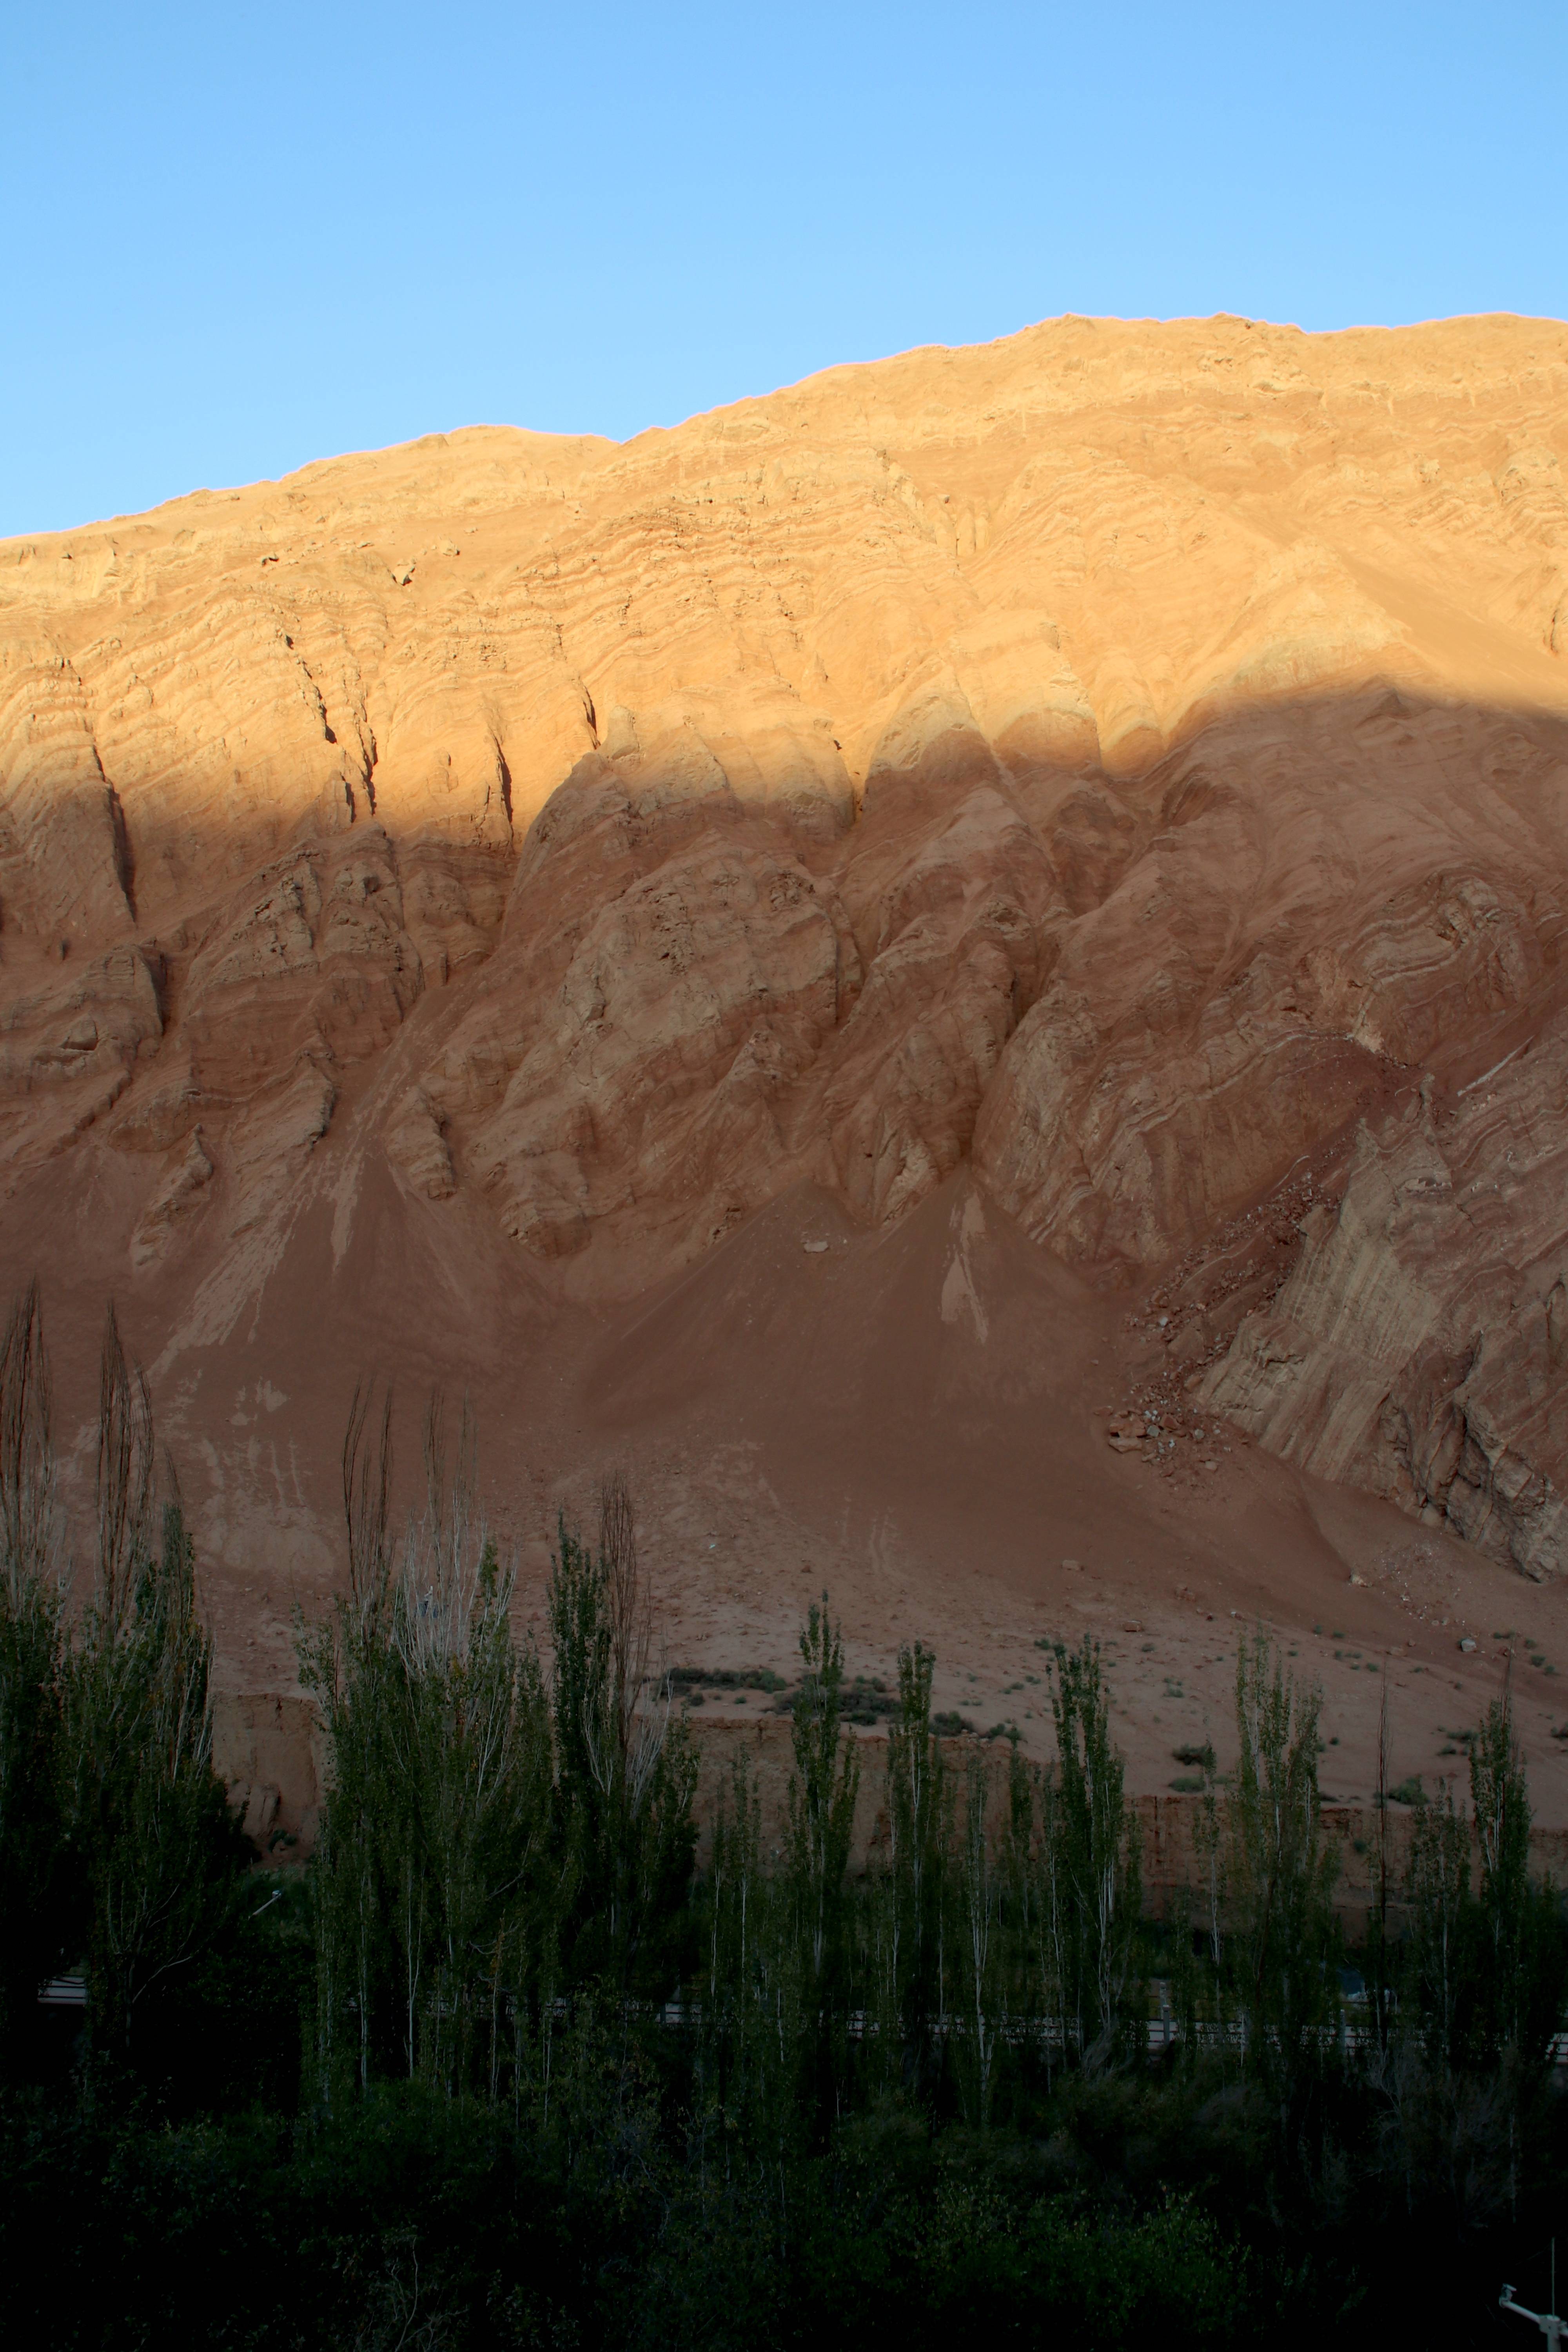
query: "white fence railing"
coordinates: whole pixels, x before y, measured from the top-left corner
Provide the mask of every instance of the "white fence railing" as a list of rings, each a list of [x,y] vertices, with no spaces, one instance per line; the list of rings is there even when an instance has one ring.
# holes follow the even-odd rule
[[[1078,2030],[1065,2018],[1020,2018],[1005,2013],[988,2021],[997,2038],[1015,2047],[1037,2046],[1065,2055],[1079,2041]],[[662,2027],[674,2030],[699,2028],[703,2009],[700,2001],[677,2000],[661,2004],[633,2004],[636,2012]],[[1375,2038],[1370,2025],[1344,2017],[1338,2025],[1317,2029],[1320,2046],[1337,2048],[1345,2055],[1370,2047]],[[1200,2047],[1245,2051],[1247,2038],[1245,2021],[1204,2020],[1193,2029]],[[38,1992],[39,2006],[55,2009],[85,2009],[87,1997],[84,1979],[75,1975],[52,1978]],[[1152,2053],[1172,2048],[1184,2039],[1186,2031],[1172,2012],[1165,2011],[1146,2021],[1146,2046]],[[875,2039],[880,2032],[879,2021],[867,2011],[851,2011],[845,2022],[849,2040]],[[939,2038],[964,2040],[972,2030],[971,2019],[955,2013],[938,2020],[935,2030]],[[1549,2063],[1556,2069],[1568,2069],[1568,2032],[1559,2032],[1548,2045]],[[571,2002],[559,1994],[549,2003],[552,2017],[558,2021],[570,2017]]]

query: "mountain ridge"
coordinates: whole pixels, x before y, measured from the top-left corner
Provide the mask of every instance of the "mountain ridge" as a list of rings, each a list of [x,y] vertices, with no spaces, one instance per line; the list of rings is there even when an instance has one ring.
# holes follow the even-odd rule
[[[1246,320],[1047,322],[999,343],[856,364],[623,443],[474,426],[79,530],[0,544],[0,1275],[47,1274],[74,1360],[111,1289],[205,1476],[208,1546],[243,1588],[271,1523],[326,1577],[326,1481],[300,1454],[369,1354],[458,1385],[482,1368],[510,1444],[557,1465],[496,1469],[498,1510],[528,1511],[628,1423],[595,1350],[780,1203],[828,1203],[900,1353],[974,1349],[999,1432],[1038,1378],[999,1255],[963,1240],[965,1211],[1063,1270],[1048,1307],[1114,1407],[1175,1425],[1201,1412],[1252,1442],[1288,1517],[1302,1477],[1375,1497],[1436,1543],[1550,1584],[1568,1564],[1568,327],[1492,317],[1319,337]],[[756,1475],[805,1511],[823,1433],[795,1413],[798,1359],[767,1370],[733,1332],[721,1351],[731,1424],[669,1421],[674,1367],[641,1388],[649,1462],[673,1444],[699,1484],[736,1448],[795,1447]],[[1183,1453],[1152,1433],[1135,1467],[1144,1493],[1238,1574],[1237,1534]],[[1079,1433],[1050,1471],[1088,1524],[1126,1471],[1083,1398],[1050,1392]],[[907,1412],[893,1445],[872,1383],[855,1393],[875,1478],[844,1524],[884,1527],[921,1447]],[[871,1280],[881,1236],[957,1201],[918,1307]],[[1026,1589],[1038,1499],[998,1508],[994,1547]],[[956,1444],[937,1382],[930,1443]],[[505,1386],[519,1347],[543,1363]]]

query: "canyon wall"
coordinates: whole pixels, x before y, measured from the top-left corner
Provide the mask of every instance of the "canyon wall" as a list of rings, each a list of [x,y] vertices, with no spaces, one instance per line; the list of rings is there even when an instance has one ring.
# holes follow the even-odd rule
[[[1060,320],[994,345],[847,368],[626,445],[480,427],[0,550],[0,1250],[10,1277],[41,1260],[58,1292],[118,1290],[166,1376],[252,1332],[268,1286],[309,1284],[302,1235],[342,1262],[367,1199],[395,1196],[405,1240],[375,1278],[454,1299],[514,1286],[546,1312],[597,1314],[689,1266],[793,1185],[820,1187],[865,1232],[896,1224],[961,1168],[1037,1247],[1125,1304],[1126,1384],[1175,1378],[1279,1455],[1384,1496],[1543,1579],[1568,1562],[1568,328],[1503,317],[1322,337],[1226,318],[1169,325]],[[299,1348],[331,1354],[333,1328],[305,1320]]]

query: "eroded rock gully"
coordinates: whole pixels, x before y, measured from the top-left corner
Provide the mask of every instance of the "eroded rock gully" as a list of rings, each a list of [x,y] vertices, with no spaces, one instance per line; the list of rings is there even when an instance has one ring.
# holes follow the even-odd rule
[[[291,1355],[351,1380],[373,1290],[382,1345],[459,1368],[513,1294],[541,1329],[668,1282],[796,1186],[830,1196],[861,1235],[892,1229],[960,1170],[1080,1287],[1131,1297],[1127,1377],[1174,1383],[1282,1457],[1387,1496],[1542,1578],[1568,1569],[1568,330],[1497,318],[1320,339],[1231,319],[1160,327],[1065,320],[993,346],[847,369],[624,446],[491,429],[460,433],[0,551],[0,1163],[7,1275],[33,1265],[83,1315],[115,1286],[195,1429],[203,1381],[281,1381]],[[237,1482],[288,1484],[253,1440],[212,1473],[232,1518]],[[268,1302],[292,1285],[309,1302],[286,1340]]]

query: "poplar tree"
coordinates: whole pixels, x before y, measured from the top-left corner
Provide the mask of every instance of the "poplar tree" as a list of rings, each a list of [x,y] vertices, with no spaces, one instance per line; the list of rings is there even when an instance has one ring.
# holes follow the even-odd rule
[[[85,1966],[94,2053],[119,2063],[131,2057],[134,2020],[146,1998],[191,1966],[232,1916],[244,1852],[214,1768],[210,1637],[196,1609],[194,1545],[173,1478],[155,1533],[153,1423],[145,1378],[127,1361],[111,1306],[107,1318],[101,1361],[98,1454],[96,1572],[66,1678],[65,1734],[68,1762],[68,1811],[72,1854],[86,1910]]]
[[[1476,1940],[1471,1874],[1471,1822],[1457,1804],[1452,1783],[1444,1780],[1435,1799],[1426,1800],[1415,1809],[1405,1880],[1410,1913],[1405,1970],[1410,2012],[1429,2064],[1452,2069],[1463,2063],[1470,2021]]]
[[[1532,1880],[1530,1872],[1531,1807],[1526,1775],[1513,1724],[1510,1695],[1506,1688],[1491,1704],[1470,1747],[1469,1775],[1478,1862],[1478,1937],[1484,1960],[1477,2015],[1482,2050],[1491,2059],[1507,2053],[1529,2069],[1540,2065],[1560,2021],[1564,1991],[1564,1955],[1560,1898],[1553,1887]]]
[[[356,1392],[342,1458],[350,1585],[329,1622],[300,1634],[301,1676],[319,1700],[328,1745],[327,1796],[313,1867],[318,1944],[318,2055],[325,2085],[348,2066],[363,2087],[383,2064],[453,2091],[473,2088],[499,2097],[504,2063],[515,2063],[521,2019],[548,1972],[554,1927],[548,1854],[552,1746],[542,1676],[533,1651],[515,1645],[510,1621],[513,1580],[478,1515],[474,1421],[465,1407],[452,1460],[439,1396],[432,1397],[425,1420],[426,1510],[395,1548],[389,1531],[392,1457],[390,1394],[372,1436],[368,1392]]]
[[[1125,1803],[1125,1761],[1110,1736],[1109,1704],[1098,1644],[1087,1634],[1078,1653],[1058,1643],[1052,1703],[1058,1752],[1057,1773],[1042,1843],[1046,1906],[1063,2002],[1087,2060],[1096,2064],[1110,2054],[1122,2022],[1141,1913],[1140,1843],[1137,1822]]]
[[[79,1925],[68,1871],[62,1711],[67,1667],[63,1548],[51,1432],[50,1384],[37,1282],[14,1305],[0,1351],[0,2064],[8,2064],[34,2015],[39,1987],[67,1963]]]
[[[1321,2028],[1337,2017],[1339,1937],[1331,1903],[1338,1862],[1324,1835],[1318,1779],[1321,1693],[1297,1682],[1265,1633],[1258,1632],[1250,1646],[1244,1636],[1238,1645],[1236,1694],[1238,1759],[1226,1802],[1227,1939],[1246,2035],[1246,2062],[1289,2102],[1306,2070],[1318,2063]]]
[[[795,2135],[793,2059],[800,2039],[799,1980],[787,1963],[777,1882],[763,1864],[760,1790],[744,1751],[734,1759],[716,1806],[708,1883],[707,1946],[700,1979],[702,2030],[698,2060],[711,2108],[726,2137],[761,2148],[776,2159],[793,2149]]]
[[[901,2043],[903,2078],[917,2093],[930,2088],[946,2033],[949,1957],[945,1936],[952,1838],[952,1804],[942,1746],[930,1719],[935,1654],[919,1642],[900,1648],[898,1658],[899,1709],[889,1727],[887,1748],[888,1895],[885,1939],[889,2032]]]
[[[617,1992],[665,1993],[680,1964],[679,1934],[695,1853],[695,1752],[674,1708],[669,1675],[653,1668],[652,1594],[639,1559],[633,1505],[625,1479],[614,1475],[603,1485],[596,1552],[561,1523],[548,1593],[555,1759],[555,1823],[571,1975],[579,1982],[595,1979]]]
[[[964,2045],[973,2120],[983,2130],[990,2121],[995,2055],[1001,2021],[999,1997],[1002,1880],[994,1862],[989,1819],[992,1783],[984,1755],[974,1752],[966,1763],[961,1869],[961,1931],[965,1984]]]
[[[848,1954],[846,1885],[859,1780],[859,1759],[855,1741],[841,1723],[844,1664],[841,1626],[833,1624],[826,1592],[820,1606],[813,1601],[798,1640],[804,1672],[792,1713],[793,1769],[788,1790],[787,1893],[813,2105],[820,2129],[832,2118],[835,2078],[843,2063],[842,2035]]]

